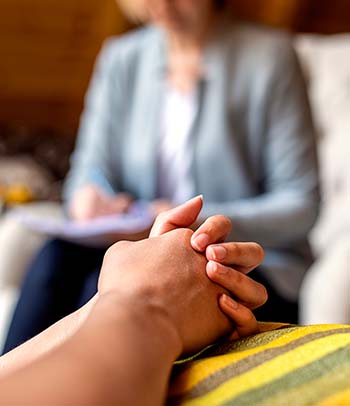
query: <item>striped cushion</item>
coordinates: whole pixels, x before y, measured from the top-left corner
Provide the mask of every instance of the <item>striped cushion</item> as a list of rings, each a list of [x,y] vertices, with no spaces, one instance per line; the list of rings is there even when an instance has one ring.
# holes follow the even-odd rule
[[[261,323],[262,332],[254,336],[223,344],[216,345],[206,350],[194,359],[180,363],[175,366],[169,392],[168,405],[209,406],[223,405],[242,406],[317,406],[350,406],[350,325],[319,325],[303,327],[268,323]]]

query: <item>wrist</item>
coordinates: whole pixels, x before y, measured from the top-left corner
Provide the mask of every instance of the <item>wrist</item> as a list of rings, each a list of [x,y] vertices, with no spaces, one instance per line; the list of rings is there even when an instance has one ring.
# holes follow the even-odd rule
[[[182,341],[176,327],[170,319],[167,312],[160,306],[153,303],[149,298],[134,294],[123,295],[119,292],[109,292],[97,296],[91,316],[105,319],[114,330],[119,331],[121,323],[126,324],[132,323],[135,332],[140,331],[142,335],[148,338],[151,345],[159,352],[163,352],[163,355],[174,361],[179,357],[182,352]]]
[[[134,405],[143,404],[148,405],[163,404],[165,397],[173,363],[181,352],[181,342],[174,328],[162,311],[155,309],[137,295],[110,293],[96,295],[96,300],[86,321],[74,337],[57,351],[56,355],[60,362],[64,361],[70,376],[69,380],[75,382],[75,386],[83,388],[81,396],[92,404],[113,404]],[[116,390],[116,381],[122,390]],[[83,404],[87,402],[74,402]]]

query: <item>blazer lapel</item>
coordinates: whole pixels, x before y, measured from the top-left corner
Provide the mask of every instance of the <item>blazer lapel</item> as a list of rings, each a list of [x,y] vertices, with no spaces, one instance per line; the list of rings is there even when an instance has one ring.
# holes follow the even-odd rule
[[[164,88],[165,60],[165,55],[164,46],[161,32],[156,32],[157,35],[153,38],[149,48],[143,51],[142,65],[140,65],[136,84],[129,130],[125,140],[124,171],[127,188],[137,197],[142,199],[149,200],[156,198],[157,188],[157,147],[160,134],[160,125],[162,98]]]

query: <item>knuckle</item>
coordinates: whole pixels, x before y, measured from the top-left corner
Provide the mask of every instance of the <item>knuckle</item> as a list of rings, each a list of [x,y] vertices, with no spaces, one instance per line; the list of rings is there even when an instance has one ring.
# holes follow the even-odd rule
[[[128,247],[131,243],[132,244],[130,241],[124,240],[120,240],[122,241],[118,241],[115,245],[120,249],[123,249]]]
[[[116,249],[116,245],[119,243],[116,243],[114,244],[107,249],[105,253],[105,257],[109,257],[113,255]]]
[[[230,273],[233,280],[234,278],[235,284],[237,284],[239,286],[243,284],[243,283],[247,281],[247,277],[246,279],[245,275],[238,271],[231,269],[231,271]]]
[[[117,244],[115,244],[113,245],[107,249],[107,250],[104,255],[104,261],[108,261],[107,262],[111,261],[115,254],[116,249],[115,245]]]
[[[119,250],[125,250],[131,243],[130,241],[126,241],[122,240],[124,241],[119,241],[114,244],[108,248],[105,254],[105,257],[108,258],[112,257],[117,254]]]
[[[226,216],[222,215],[219,215],[220,220],[225,227],[229,229],[233,228],[232,227],[232,223],[230,219]]]
[[[191,238],[194,233],[191,229],[183,228],[179,228],[172,231],[172,233],[180,240],[185,243],[188,243],[191,239]]]
[[[219,223],[222,227],[229,229],[231,229],[232,225],[232,223],[230,219],[226,216],[222,215],[218,214],[220,215],[213,216],[213,222]]]
[[[238,257],[242,255],[242,249],[238,243],[233,242],[231,243],[230,244],[231,250],[235,255],[236,256]]]
[[[218,228],[220,230],[224,229],[227,230],[231,230],[232,227],[231,220],[227,217],[223,215],[215,215],[210,217],[204,222],[203,227],[205,227],[206,231],[206,232],[210,233],[217,232]]]
[[[158,225],[164,223],[168,221],[168,218],[169,216],[167,212],[162,212],[158,214],[155,220],[155,224]]]
[[[186,242],[191,240],[192,236],[195,233],[190,229],[179,229],[182,231],[183,237]]]
[[[205,220],[203,224],[201,225],[197,231],[200,230],[200,232],[202,232],[211,233],[214,228],[215,224],[215,222],[214,217],[209,217],[209,218]]]

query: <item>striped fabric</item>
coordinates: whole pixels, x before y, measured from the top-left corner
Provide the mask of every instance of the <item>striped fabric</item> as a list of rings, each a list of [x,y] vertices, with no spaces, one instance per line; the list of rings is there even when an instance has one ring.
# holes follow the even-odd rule
[[[187,406],[215,406],[219,405],[246,406],[350,406],[350,325],[322,325],[302,327],[261,322],[262,332],[254,336],[223,344],[219,344],[208,349],[193,359],[179,364],[175,366],[169,391],[168,406],[180,405]]]

